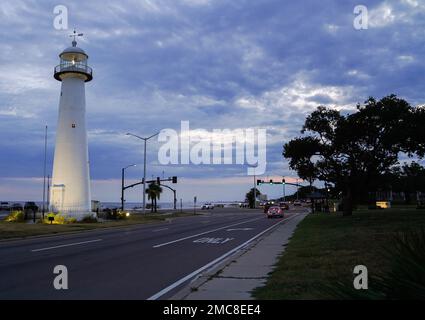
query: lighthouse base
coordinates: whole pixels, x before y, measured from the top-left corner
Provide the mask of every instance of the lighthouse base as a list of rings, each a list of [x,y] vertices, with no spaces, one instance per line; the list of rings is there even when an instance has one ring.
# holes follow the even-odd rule
[[[92,217],[95,215],[91,211],[91,206],[89,202],[83,202],[71,201],[75,199],[69,195],[67,196],[65,185],[62,184],[58,185],[53,185],[51,192],[51,198],[50,209],[52,212],[61,214],[70,218],[74,218],[79,221],[89,216]]]

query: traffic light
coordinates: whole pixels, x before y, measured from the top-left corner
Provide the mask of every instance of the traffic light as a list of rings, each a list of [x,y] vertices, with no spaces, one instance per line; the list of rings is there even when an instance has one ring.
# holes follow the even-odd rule
[[[273,180],[271,178],[270,180],[270,185],[274,184],[273,183]]]
[[[177,183],[177,176],[173,176],[172,179],[172,183]]]
[[[156,180],[158,185],[162,184],[161,183],[160,177],[156,177],[158,178]]]
[[[262,181],[258,179],[257,182],[257,186],[262,184]]]
[[[284,178],[282,180],[282,184],[285,184],[286,182]]]

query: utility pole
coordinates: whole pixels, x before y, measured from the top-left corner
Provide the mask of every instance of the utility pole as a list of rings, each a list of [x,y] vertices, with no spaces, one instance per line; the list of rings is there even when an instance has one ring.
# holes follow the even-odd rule
[[[46,200],[47,204],[47,209],[49,212],[50,196],[50,175],[47,175],[47,202]]]
[[[298,178],[296,178],[297,186],[297,200],[299,200],[299,189]]]
[[[45,198],[46,188],[46,179],[47,153],[47,133],[48,127],[46,124],[45,129],[44,150],[44,162],[43,181],[43,197],[42,212],[42,218],[44,221],[45,207],[45,202],[46,196]],[[34,220],[35,223],[35,217],[33,220]]]

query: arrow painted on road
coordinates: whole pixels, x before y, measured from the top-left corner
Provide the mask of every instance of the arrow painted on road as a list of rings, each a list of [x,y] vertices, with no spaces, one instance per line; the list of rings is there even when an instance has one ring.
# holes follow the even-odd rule
[[[253,228],[235,228],[231,229],[227,229],[226,231],[244,231],[253,230]]]

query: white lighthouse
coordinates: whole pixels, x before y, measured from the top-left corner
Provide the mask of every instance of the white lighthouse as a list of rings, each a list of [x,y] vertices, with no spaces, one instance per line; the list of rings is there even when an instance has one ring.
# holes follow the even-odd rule
[[[86,124],[85,83],[92,80],[92,70],[87,64],[88,55],[81,48],[77,47],[76,36],[83,36],[74,31],[72,45],[59,54],[60,64],[54,68],[54,78],[62,82],[60,95],[59,110],[53,168],[50,206],[52,211],[62,213],[80,219],[89,214],[91,210],[91,203],[89,169],[88,149]]]

